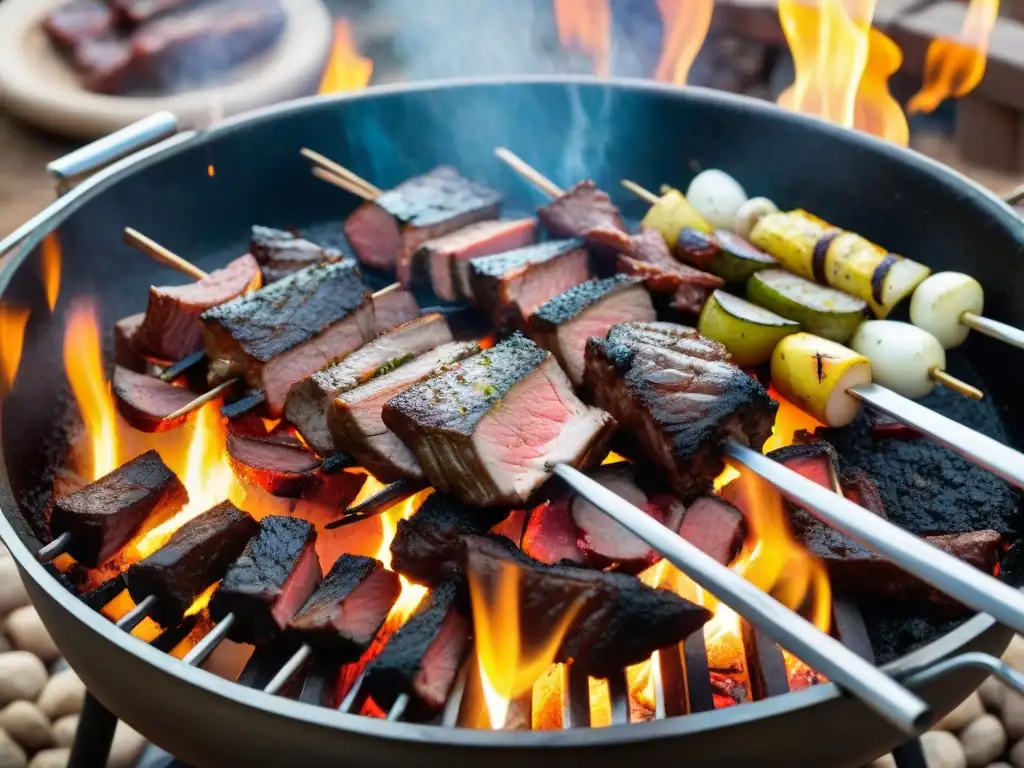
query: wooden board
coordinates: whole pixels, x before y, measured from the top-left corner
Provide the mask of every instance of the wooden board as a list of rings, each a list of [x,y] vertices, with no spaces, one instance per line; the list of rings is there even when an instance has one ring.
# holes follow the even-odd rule
[[[203,128],[226,116],[315,92],[330,49],[333,26],[331,16],[320,0],[280,0],[288,18],[285,30],[273,48],[210,81],[199,89],[158,96],[114,96],[92,93],[81,87],[71,67],[52,45],[39,25],[44,15],[67,0],[4,0],[0,5],[0,102],[14,116],[50,132],[78,139],[95,139],[163,109],[178,115],[182,127]]]

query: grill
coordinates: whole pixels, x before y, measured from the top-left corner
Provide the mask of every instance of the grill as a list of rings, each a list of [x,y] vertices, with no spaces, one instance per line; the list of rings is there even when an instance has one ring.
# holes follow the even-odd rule
[[[586,81],[551,80],[502,84],[488,82],[384,91],[373,96],[303,102],[227,123],[201,137],[181,134],[99,172],[9,239],[24,240],[2,274],[3,297],[40,310],[46,304],[37,276],[38,242],[56,227],[64,253],[67,287],[52,318],[31,322],[19,382],[46,382],[31,389],[18,386],[4,404],[2,430],[6,472],[0,488],[0,533],[21,565],[32,599],[63,652],[94,695],[83,716],[83,734],[108,735],[110,713],[125,719],[153,741],[196,766],[248,761],[260,764],[316,763],[343,754],[357,764],[397,765],[439,758],[460,766],[487,759],[501,765],[562,764],[566,758],[609,764],[627,759],[675,759],[686,753],[702,765],[755,764],[861,765],[905,741],[906,735],[833,684],[812,685],[792,694],[783,656],[773,639],[744,621],[743,632],[749,703],[721,708],[702,632],[659,652],[650,674],[649,712],[632,710],[626,670],[608,678],[610,728],[591,728],[590,680],[565,666],[559,732],[508,733],[531,723],[531,696],[511,703],[504,732],[459,728],[474,680],[475,660],[466,661],[441,713],[426,722],[403,696],[381,718],[358,715],[368,705],[358,668],[349,669],[350,684],[338,689],[338,664],[283,642],[256,650],[232,683],[196,668],[230,655],[226,621],[210,629],[194,616],[145,644],[127,634],[150,608],[144,601],[113,625],[94,611],[123,588],[116,579],[77,599],[36,556],[44,529],[40,518],[64,445],[67,392],[58,355],[64,314],[77,293],[99,295],[106,328],[127,311],[130,297],[155,278],[151,263],[123,251],[117,240],[126,223],[204,264],[221,264],[255,220],[303,226],[338,220],[339,200],[305,177],[296,148],[314,143],[374,180],[401,179],[406,165],[456,160],[468,175],[496,176],[487,148],[503,142],[523,146],[521,127],[530,124],[537,156],[553,135],[586,136],[578,146],[552,156],[545,167],[567,180],[608,164],[607,176],[640,175],[637,168],[684,175],[684,156],[675,170],[657,166],[655,155],[676,145],[671,124],[692,126],[683,135],[703,164],[714,165],[740,145],[725,127],[739,120],[771,141],[803,143],[808,157],[754,158],[742,148],[733,160],[763,171],[765,179],[786,179],[826,158],[840,158],[867,183],[897,172],[905,182],[900,197],[927,196],[929,217],[937,231],[912,244],[898,227],[870,234],[906,253],[934,248],[937,268],[955,266],[956,255],[934,246],[947,236],[940,222],[974,217],[986,252],[1021,253],[1010,210],[921,158],[803,119],[714,94],[677,92],[633,84],[600,85]],[[994,672],[1016,687],[1023,682],[995,659],[1011,632],[979,615],[945,634],[927,633],[928,644],[884,667],[928,702],[936,716],[948,710],[987,674]],[[837,597],[833,605],[835,638],[861,658],[874,660],[868,627],[855,603]],[[1013,376],[992,376],[990,341],[972,338],[970,354],[1013,431],[1017,423]],[[992,315],[1012,320],[1014,273],[994,257],[971,267],[990,292]],[[856,224],[870,219],[873,205],[826,196],[820,206],[824,215]],[[56,168],[67,179],[95,163],[95,148],[88,154],[65,158]],[[807,194],[795,182],[779,181],[765,192],[781,200]],[[165,127],[158,118],[135,132],[129,143],[158,139]],[[189,634],[202,638],[182,660],[166,655]],[[179,226],[212,210],[218,214],[210,231]],[[116,138],[98,149],[108,161],[130,147]],[[82,739],[75,759],[93,758],[103,745]],[[912,746],[899,755],[901,766],[915,765]],[[252,147],[266,148],[257,170],[252,167]],[[331,139],[322,132],[326,124],[346,127]],[[352,158],[363,146],[373,150],[359,163]],[[640,135],[650,135],[650,148],[637,146]],[[205,171],[211,163],[218,169],[212,182]],[[510,174],[499,179],[509,189],[515,183]],[[777,620],[792,630],[791,614]],[[997,348],[1003,359],[1018,353]],[[450,157],[454,135],[458,158]]]

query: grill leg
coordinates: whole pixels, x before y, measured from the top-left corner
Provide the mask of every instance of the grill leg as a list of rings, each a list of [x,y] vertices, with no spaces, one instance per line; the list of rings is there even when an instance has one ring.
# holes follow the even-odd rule
[[[117,718],[89,693],[85,699],[67,768],[93,768],[106,765],[108,759],[117,722]]]
[[[920,740],[916,738],[894,749],[892,753],[897,768],[927,768],[927,764],[924,756]]]

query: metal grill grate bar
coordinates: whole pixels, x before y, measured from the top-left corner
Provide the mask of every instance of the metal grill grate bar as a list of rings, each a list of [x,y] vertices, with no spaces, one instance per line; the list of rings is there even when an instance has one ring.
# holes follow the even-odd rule
[[[628,679],[625,670],[619,670],[608,678],[609,691],[611,708],[611,721],[613,725],[622,725],[629,724],[631,720]]]
[[[574,668],[573,664],[566,664],[565,669],[563,686],[564,692],[564,705],[562,721],[564,729],[590,726],[589,680],[587,676]]]

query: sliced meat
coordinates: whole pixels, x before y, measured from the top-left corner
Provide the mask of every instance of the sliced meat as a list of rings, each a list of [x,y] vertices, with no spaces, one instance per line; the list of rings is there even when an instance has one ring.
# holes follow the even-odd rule
[[[487,257],[472,259],[469,265],[471,290],[477,304],[487,310],[498,328],[525,327],[525,322],[537,308],[551,298],[591,278],[589,256],[581,239],[550,241]]]
[[[138,331],[144,321],[145,313],[139,313],[121,319],[114,324],[114,339],[115,363],[128,370],[139,373],[144,373],[146,369],[146,361],[144,355],[139,348],[136,339]]]
[[[343,261],[346,257],[342,251],[323,247],[287,231],[255,225],[252,229],[250,251],[262,270],[264,284],[270,284],[299,270],[322,263],[331,263]]]
[[[262,279],[255,259],[248,254],[229,263],[225,268],[212,272],[205,278],[185,285],[169,287],[151,287],[145,319],[136,335],[137,344],[148,354],[161,360],[176,361],[203,348],[203,340],[200,316],[206,311],[260,287]]]
[[[524,503],[549,476],[555,463],[564,462],[578,467],[600,460],[616,422],[605,412],[582,404],[553,357],[520,334],[516,335],[408,389],[384,404],[382,419],[415,454],[432,486],[478,506]]]
[[[325,459],[324,465],[313,473],[312,483],[303,488],[301,496],[306,501],[329,508],[334,514],[339,510],[347,509],[360,493],[368,478],[367,473],[352,471],[334,470],[328,471],[327,467],[328,463]]]
[[[679,642],[704,625],[711,617],[711,612],[687,601],[666,590],[648,587],[634,576],[586,569],[568,565],[547,565],[531,559],[513,547],[502,537],[467,536],[462,541],[464,564],[472,579],[474,575],[487,583],[497,584],[499,579],[508,577],[508,568],[518,569],[521,623],[526,647],[540,647],[554,627],[564,621],[569,610],[576,609],[556,655],[556,661],[572,661],[579,670],[593,677],[605,677],[646,659],[656,650]]]
[[[725,468],[718,447],[723,440],[733,439],[759,450],[771,434],[777,406],[760,383],[729,362],[704,359],[682,353],[671,347],[615,336],[616,340],[591,338],[587,343],[585,378],[597,404],[609,411],[624,428],[624,432],[649,459],[664,472],[683,503],[709,492],[714,479]]]
[[[318,587],[322,574],[315,547],[317,537],[315,527],[307,521],[285,516],[269,516],[262,519],[257,535],[249,541],[240,557],[231,565],[209,603],[210,619],[218,623],[231,613],[235,618],[227,636],[231,641],[256,645],[265,644],[276,638],[286,625]]]
[[[396,283],[373,294],[374,316],[374,338],[420,316],[420,308],[412,292],[400,289],[400,285]]]
[[[571,509],[574,497],[570,495],[557,499],[543,502],[532,510],[522,540],[521,550],[534,559],[546,564],[567,563],[583,563],[585,559],[579,545],[579,529],[573,519]]]
[[[85,41],[99,38],[111,33],[114,26],[114,15],[108,3],[103,0],[72,0],[59,6],[47,14],[42,21],[43,30],[56,45],[62,48],[70,49]]]
[[[452,340],[451,331],[444,317],[437,313],[421,316],[397,326],[358,349],[305,378],[289,391],[284,414],[312,448],[323,456],[335,451],[335,444],[328,425],[328,411],[333,401],[343,393],[370,379],[380,370],[387,370]]]
[[[838,490],[840,481],[838,471],[839,461],[834,448],[828,443],[822,440],[815,440],[807,443],[791,445],[769,452],[767,456],[827,489],[834,491]]]
[[[678,530],[680,536],[722,564],[727,565],[736,557],[743,543],[746,533],[745,521],[740,511],[730,503],[716,496],[705,496],[695,500],[687,507]]]
[[[388,270],[396,269],[402,285],[409,285],[411,276],[411,258],[416,249],[425,242],[476,222],[497,218],[502,198],[500,193],[462,177],[453,167],[440,166],[424,174],[411,178],[357,209],[345,222],[344,230],[348,240],[361,262],[373,268]]]
[[[71,54],[72,64],[80,74],[83,85],[90,91],[110,94],[127,92],[139,86],[140,79],[130,39],[110,36],[84,40],[75,46]]]
[[[554,297],[539,307],[530,318],[531,337],[553,353],[574,384],[578,386],[583,383],[584,357],[587,341],[591,337],[604,338],[611,327],[620,323],[655,321],[656,313],[649,295],[639,279],[621,275],[610,278],[586,281]]]
[[[541,222],[553,237],[583,237],[592,229],[609,227],[624,230],[625,226],[619,212],[607,194],[598,188],[593,180],[585,180],[580,182],[550,204],[538,209],[538,216]]]
[[[380,652],[367,667],[365,679],[366,689],[376,705],[387,711],[401,694],[409,695],[418,707],[430,712],[437,712],[443,707],[460,668],[468,655],[471,645],[471,623],[468,617],[461,588],[451,581],[438,586],[427,595],[414,613],[388,641]]]
[[[117,15],[120,22],[125,24],[138,25],[150,20],[161,14],[184,9],[196,5],[206,0],[107,0],[107,4]]]
[[[102,565],[124,546],[148,519],[159,521],[182,508],[188,501],[187,491],[173,472],[165,465],[156,451],[150,450],[127,462],[112,472],[73,493],[55,500],[50,524],[53,537],[69,532],[73,538],[66,551],[80,564],[92,568]]]
[[[209,310],[202,314],[203,332],[210,361],[210,385],[215,384],[235,376],[243,376],[249,385],[264,392],[268,411],[274,419],[282,414],[285,398],[292,385],[318,370],[332,360],[348,355],[371,337],[374,325],[374,305],[356,267],[346,263],[334,263],[307,268],[256,292],[233,300]]]
[[[315,483],[315,472],[321,463],[296,437],[286,434],[279,434],[262,437],[245,437],[229,433],[226,446],[230,465],[237,477],[276,496],[294,498],[301,496],[305,490]]]
[[[477,342],[449,342],[399,365],[392,371],[383,371],[366,383],[344,392],[335,399],[328,410],[328,425],[335,446],[351,455],[382,483],[390,483],[404,478],[423,479],[424,475],[415,456],[383,422],[381,414],[384,403],[411,386],[443,371],[447,367],[481,351]]]
[[[143,432],[151,433],[165,431],[178,427],[188,419],[188,413],[172,419],[166,418],[190,403],[197,397],[196,393],[184,387],[178,387],[151,376],[134,372],[120,366],[115,366],[113,381],[113,390],[118,411],[131,426]]]
[[[201,593],[224,576],[231,564],[240,556],[248,543],[256,534],[259,526],[253,518],[226,500],[181,526],[161,548],[128,569],[124,576],[130,596],[137,604],[151,595],[157,600],[149,616],[162,626],[174,626]]]
[[[725,346],[718,342],[701,336],[696,330],[687,326],[664,322],[637,323],[623,323],[612,327],[609,331],[607,338],[610,343],[629,345],[637,343],[668,348],[685,355],[715,362],[731,362],[731,356]]]
[[[362,556],[343,554],[334,564],[321,585],[289,623],[288,629],[314,648],[344,661],[355,661],[365,652],[381,627],[401,592],[401,583],[394,572],[385,569],[380,561]]]
[[[440,298],[447,301],[473,298],[469,280],[469,261],[474,258],[495,254],[523,247],[533,243],[536,229],[536,220],[531,218],[512,220],[490,220],[477,222],[437,238],[424,242],[413,255],[412,279],[418,279],[420,272],[428,277],[434,292]]]
[[[463,576],[459,542],[465,535],[484,534],[508,516],[508,510],[501,509],[485,510],[469,507],[450,495],[435,491],[426,500],[417,512],[409,518],[398,522],[397,530],[390,547],[393,569],[415,582],[431,587],[450,581],[459,581]]]

